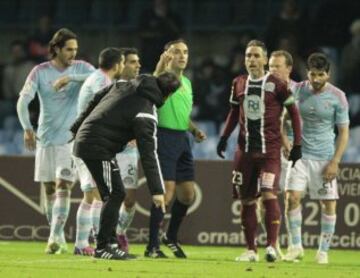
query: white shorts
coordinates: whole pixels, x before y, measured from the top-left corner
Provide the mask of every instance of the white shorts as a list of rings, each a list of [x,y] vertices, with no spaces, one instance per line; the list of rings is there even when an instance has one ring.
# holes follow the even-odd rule
[[[279,182],[279,187],[281,192],[284,192],[288,186],[289,179],[292,162],[290,161],[285,157],[281,153],[281,172]]]
[[[40,182],[54,182],[58,179],[60,179],[72,182],[74,181],[74,173],[72,160],[71,151],[72,144],[64,144],[64,145],[41,147],[36,147],[35,164],[35,181]]]
[[[300,159],[296,162],[295,167],[291,169],[287,190],[301,191],[305,192],[307,188],[311,199],[320,200],[333,200],[339,198],[338,192],[337,181],[338,180],[334,179],[330,182],[324,183],[322,175],[323,170],[330,161],[321,161]]]
[[[77,173],[79,181],[80,181],[80,187],[83,192],[87,192],[91,191],[95,188],[97,187],[95,181],[94,181],[92,176],[86,165],[81,158],[74,156],[73,155],[73,159],[76,170],[75,172]]]
[[[138,162],[139,156],[138,151],[136,147],[129,147],[127,146],[125,150],[122,152],[117,154],[116,157],[117,162],[120,169],[121,175],[121,176],[125,189],[137,189],[138,187]]]

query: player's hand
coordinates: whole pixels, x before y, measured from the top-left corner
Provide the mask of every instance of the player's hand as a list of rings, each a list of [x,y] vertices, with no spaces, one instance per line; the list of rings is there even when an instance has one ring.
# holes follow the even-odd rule
[[[331,160],[326,166],[324,169],[322,174],[324,182],[331,182],[337,176],[339,168],[339,162],[332,160]]]
[[[221,136],[219,141],[217,145],[217,152],[218,156],[224,159],[225,159],[224,152],[226,151],[227,145],[227,138],[225,136]]]
[[[53,86],[53,87],[55,91],[59,91],[64,87],[70,82],[70,77],[66,76],[62,76],[64,77],[61,77],[54,81]]]
[[[160,207],[162,209],[163,213],[166,213],[165,204],[165,199],[164,194],[159,194],[157,195],[153,195],[152,198],[153,202],[155,205],[155,207]]]
[[[293,162],[292,165],[292,167],[294,167],[297,160],[301,159],[302,155],[301,145],[294,145],[291,150],[290,153],[288,160]]]
[[[194,132],[192,133],[194,137],[196,142],[199,143],[207,139],[207,135],[201,130],[196,128],[192,131]]]
[[[36,136],[34,131],[30,129],[28,129],[24,131],[24,142],[25,148],[31,151],[35,150],[36,146]]]

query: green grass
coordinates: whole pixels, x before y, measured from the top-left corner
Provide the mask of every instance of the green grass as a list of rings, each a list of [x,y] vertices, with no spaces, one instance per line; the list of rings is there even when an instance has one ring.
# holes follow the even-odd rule
[[[330,250],[330,264],[325,266],[314,263],[315,250],[307,250],[303,261],[296,263],[277,262],[272,264],[266,263],[263,259],[258,263],[236,263],[233,259],[245,250],[241,248],[219,247],[203,247],[185,246],[184,248],[189,258],[185,260],[174,259],[169,250],[162,248],[172,258],[163,260],[147,259],[141,256],[136,261],[114,261],[96,260],[92,258],[69,254],[61,255],[45,255],[43,251],[46,243],[40,242],[0,242],[0,278],[25,277],[61,277],[65,278],[82,277],[169,277],[232,277],[286,277],[295,278],[299,277],[322,278],[342,277],[346,278],[353,277],[360,277],[360,251],[348,251]],[[142,255],[144,250],[144,245],[131,245],[131,253]],[[260,255],[263,256],[264,251],[260,249]]]

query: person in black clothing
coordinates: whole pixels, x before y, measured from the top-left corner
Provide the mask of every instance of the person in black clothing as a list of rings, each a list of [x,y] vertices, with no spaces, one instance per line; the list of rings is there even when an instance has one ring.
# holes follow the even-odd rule
[[[119,215],[119,208],[125,196],[124,187],[121,178],[119,168],[115,159],[115,155],[125,149],[129,141],[136,139],[147,183],[155,206],[160,207],[165,211],[164,190],[164,182],[161,174],[159,161],[157,155],[157,119],[156,108],[162,106],[167,97],[177,90],[180,86],[180,82],[175,74],[167,72],[157,77],[146,75],[141,75],[135,79],[128,82],[119,81],[97,93],[87,107],[74,124],[71,129],[75,137],[73,154],[83,160],[94,178],[104,203],[100,219],[100,226],[97,238],[97,245],[94,256],[97,258],[122,260],[134,258],[134,256],[126,253],[117,248],[116,239],[116,227]]]

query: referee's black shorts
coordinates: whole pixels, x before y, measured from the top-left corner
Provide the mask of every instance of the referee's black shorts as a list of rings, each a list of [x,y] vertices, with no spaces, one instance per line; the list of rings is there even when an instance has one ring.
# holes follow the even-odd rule
[[[162,173],[164,180],[169,181],[183,182],[188,181],[194,181],[194,162],[191,148],[190,135],[188,132],[184,131],[173,130],[164,128],[158,128],[158,154],[160,162]]]

